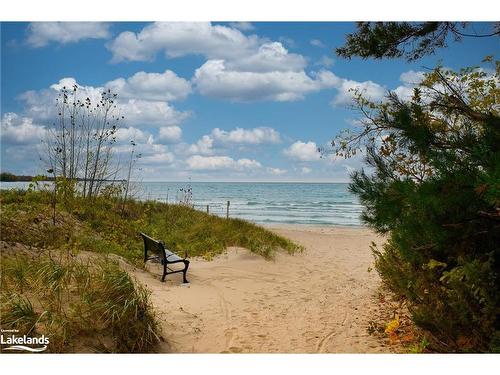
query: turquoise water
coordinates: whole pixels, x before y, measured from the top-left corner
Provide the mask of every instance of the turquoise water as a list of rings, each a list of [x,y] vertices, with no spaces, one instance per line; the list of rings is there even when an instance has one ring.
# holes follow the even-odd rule
[[[359,218],[362,208],[355,196],[348,192],[347,184],[337,183],[245,183],[209,182],[192,182],[192,203],[196,209],[205,211],[208,204],[210,213],[222,216],[226,215],[227,201],[230,201],[229,216],[236,217],[262,224],[307,224],[355,226],[362,225]],[[178,182],[136,182],[132,189],[133,197],[140,199],[152,199],[172,203],[177,202],[183,198],[183,194],[179,189],[188,187],[188,183]],[[25,187],[28,183],[2,183],[1,188]]]

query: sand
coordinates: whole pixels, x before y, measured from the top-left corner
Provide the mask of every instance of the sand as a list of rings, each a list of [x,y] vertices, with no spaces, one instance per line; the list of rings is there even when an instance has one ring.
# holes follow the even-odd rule
[[[148,265],[149,272],[137,270],[132,274],[152,291],[152,302],[159,314],[166,342],[162,346],[161,351],[188,353],[355,353],[390,352],[390,348],[379,339],[369,334],[367,329],[370,321],[377,312],[376,296],[380,285],[380,280],[375,270],[367,271],[374,263],[369,247],[370,242],[382,243],[381,239],[367,229],[357,228],[290,226],[278,226],[271,229],[305,246],[305,252],[293,255],[278,253],[273,261],[267,261],[243,248],[229,248],[227,253],[211,261],[193,259],[188,275],[190,284],[182,285],[182,274],[168,275],[166,284],[159,281],[160,270],[157,264]]]

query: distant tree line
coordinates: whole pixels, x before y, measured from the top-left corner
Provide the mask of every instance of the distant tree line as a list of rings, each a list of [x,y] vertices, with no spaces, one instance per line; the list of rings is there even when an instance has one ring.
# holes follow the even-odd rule
[[[35,176],[27,175],[18,175],[8,172],[0,172],[0,181],[7,182],[14,182],[18,181],[23,182],[30,182],[36,179],[39,181],[54,181],[54,177],[40,174]],[[103,182],[115,182],[119,181],[122,182],[127,180],[121,179],[116,180],[112,179],[107,179]],[[84,181],[80,178],[76,178],[77,181]]]
[[[25,181],[30,182],[35,178],[35,176],[25,175],[16,175],[12,173],[7,172],[4,172],[0,173],[0,181],[7,182]],[[53,177],[42,175],[37,175],[36,178],[41,181],[53,181],[54,179]]]

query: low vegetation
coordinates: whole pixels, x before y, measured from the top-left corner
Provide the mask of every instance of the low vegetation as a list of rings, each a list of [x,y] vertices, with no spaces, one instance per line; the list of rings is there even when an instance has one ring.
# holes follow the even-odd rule
[[[138,233],[142,231],[165,242],[168,248],[182,255],[186,249],[190,257],[199,256],[209,259],[231,246],[245,247],[269,259],[279,249],[292,253],[301,249],[301,247],[259,226],[237,219],[225,219],[194,210],[184,205],[172,205],[154,202],[124,201],[111,188],[90,200],[59,188],[55,212],[53,208],[54,197],[51,191],[37,191],[35,183],[28,191],[14,190],[0,190],[1,215],[0,224],[2,245],[1,262],[1,326],[5,329],[14,328],[20,330],[19,334],[44,335],[50,338],[49,350],[53,352],[143,352],[154,351],[160,337],[159,326],[149,302],[148,292],[134,281],[116,262],[116,255],[134,265],[142,267],[143,245]]]
[[[127,200],[124,205],[121,199],[105,195],[94,198],[91,202],[77,196],[64,196],[64,192],[60,190],[61,197],[56,210],[56,226],[52,222],[51,192],[10,190],[0,192],[0,201],[2,208],[0,223],[2,232],[2,240],[45,248],[60,248],[91,251],[101,253],[114,253],[137,265],[141,263],[143,256],[143,247],[139,232],[143,232],[153,237],[164,241],[168,248],[182,255],[186,249],[190,257],[200,256],[208,259],[225,251],[226,247],[235,246],[244,247],[269,259],[279,249],[292,253],[302,249],[298,245],[261,227],[240,219],[226,219],[204,213],[183,205]]]
[[[120,268],[117,262],[101,255],[83,257],[75,252],[32,250],[24,249],[18,245],[15,252],[2,253],[1,294],[1,324],[3,329],[18,329],[17,336],[26,335],[36,337],[44,335],[50,339],[47,352],[148,352],[154,349],[160,338],[159,326],[149,301],[149,294],[142,286],[135,284],[128,274]]]

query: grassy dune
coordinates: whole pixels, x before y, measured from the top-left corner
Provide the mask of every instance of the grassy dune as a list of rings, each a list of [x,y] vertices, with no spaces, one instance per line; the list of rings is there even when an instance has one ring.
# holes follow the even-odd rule
[[[300,246],[261,227],[240,219],[226,219],[194,210],[186,206],[152,202],[127,201],[124,207],[121,200],[101,197],[89,202],[78,197],[70,198],[57,205],[55,227],[52,221],[51,195],[47,192],[0,191],[2,240],[46,248],[71,248],[97,252],[117,254],[133,262],[140,262],[143,254],[142,241],[138,233],[143,232],[164,241],[168,248],[181,254],[187,250],[190,257],[199,256],[209,258],[221,253],[229,246],[237,246],[244,247],[267,258],[272,258],[277,249],[291,253],[301,250]]]
[[[47,351],[56,353],[65,352],[148,352],[154,349],[160,338],[159,326],[149,301],[149,292],[135,283],[126,272],[120,269],[117,262],[100,255],[81,260],[74,254],[62,251],[36,252],[19,250],[9,256],[2,255],[1,292],[1,320],[2,328],[19,330],[18,336],[27,335],[38,336],[43,334],[50,339]]]
[[[49,350],[53,352],[95,351],[100,352],[153,352],[161,334],[154,312],[150,306],[148,292],[120,268],[113,255],[117,255],[136,266],[142,266],[143,244],[138,232],[144,232],[165,242],[168,248],[181,254],[186,250],[190,257],[199,256],[209,259],[231,246],[245,247],[269,260],[278,249],[291,253],[302,250],[300,246],[259,226],[237,219],[225,219],[194,210],[187,206],[129,200],[125,203],[113,197],[99,197],[90,202],[79,197],[59,197],[54,216],[51,204],[51,193],[40,191],[0,191],[0,225],[2,246],[1,259],[1,324],[3,328],[17,328],[21,333],[50,336]]]

